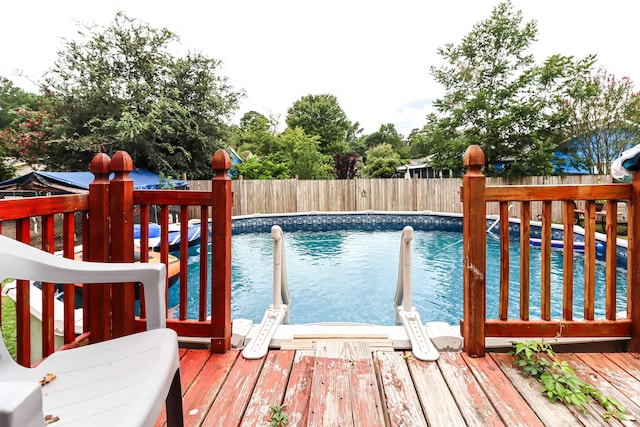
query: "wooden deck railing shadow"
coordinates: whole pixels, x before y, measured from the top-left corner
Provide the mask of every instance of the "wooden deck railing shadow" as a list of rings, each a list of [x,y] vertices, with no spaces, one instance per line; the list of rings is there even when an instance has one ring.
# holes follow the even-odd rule
[[[640,174],[635,174],[631,183],[587,185],[525,186],[487,186],[482,171],[485,161],[484,154],[479,146],[471,146],[465,154],[464,161],[466,167],[461,194],[464,210],[463,216],[464,310],[461,325],[465,351],[471,356],[482,357],[485,353],[485,337],[630,337],[630,352],[640,350],[640,239]],[[596,200],[606,200],[607,206],[617,206],[618,201],[628,201],[628,250],[627,301],[626,314],[620,317],[616,311],[616,285],[617,245],[606,244],[606,298],[604,319],[595,319]],[[497,319],[486,319],[486,215],[488,203],[499,203],[500,253],[499,306]],[[542,202],[541,229],[541,294],[540,319],[530,319],[530,239],[531,203]],[[519,314],[517,319],[508,319],[509,299],[509,204],[519,204],[520,289]],[[584,230],[585,250],[584,305],[582,319],[576,319],[573,312],[574,274],[574,217],[575,201],[584,202]],[[563,278],[562,295],[551,295],[551,278],[552,202],[560,202],[563,209]],[[607,209],[605,234],[607,242],[617,242],[617,213],[615,209]],[[551,318],[551,300],[562,300],[562,317],[558,319]]]
[[[230,348],[231,332],[231,213],[233,197],[228,172],[231,166],[228,154],[223,150],[218,150],[212,160],[213,177],[210,191],[155,190],[134,190],[129,173],[134,168],[130,156],[125,152],[116,152],[111,160],[106,154],[97,154],[91,163],[90,170],[95,176],[87,194],[81,194],[0,200],[0,231],[22,242],[33,244],[50,253],[61,246],[63,256],[70,258],[75,256],[77,217],[82,223],[82,260],[90,261],[135,262],[133,234],[134,214],[136,208],[140,211],[142,248],[148,241],[149,208],[158,207],[162,233],[168,236],[169,208],[178,208],[181,213],[181,272],[187,272],[187,211],[189,207],[197,206],[201,218],[208,218],[211,225],[205,220],[201,222],[200,246],[206,248],[211,242],[212,250],[210,259],[206,250],[200,252],[200,297],[198,301],[198,319],[188,320],[186,314],[188,302],[186,273],[180,275],[179,319],[167,319],[167,325],[182,336],[209,338],[212,352],[224,352]],[[104,286],[96,287],[83,283],[83,334],[75,334],[75,285],[64,285],[63,303],[64,307],[64,347],[73,346],[87,339],[94,342],[128,334],[144,328],[144,305],[138,318],[135,313],[135,283],[114,289]],[[31,360],[30,327],[30,286],[18,286],[16,295],[17,361],[26,367],[37,361]],[[42,356],[46,357],[56,350],[54,343],[54,284],[44,283],[42,287]],[[168,263],[169,250],[166,237],[161,244],[161,262]],[[31,230],[31,222],[35,217],[43,224],[36,237]],[[62,216],[62,230],[56,230],[56,216]],[[148,262],[148,253],[142,250],[140,262]],[[211,317],[207,316],[207,295],[210,295]]]

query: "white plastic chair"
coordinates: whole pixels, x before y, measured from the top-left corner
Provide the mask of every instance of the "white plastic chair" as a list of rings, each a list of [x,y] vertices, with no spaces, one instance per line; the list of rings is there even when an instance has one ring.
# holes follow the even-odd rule
[[[147,318],[147,331],[103,342],[54,353],[34,368],[26,368],[14,362],[0,338],[0,427],[20,427],[45,426],[44,415],[52,415],[60,418],[52,426],[153,426],[158,418],[166,399],[167,425],[171,427],[183,426],[183,418],[177,337],[174,331],[166,328],[165,307],[165,285],[166,269],[163,264],[139,264],[79,262],[53,255],[0,235],[0,281],[9,278],[58,283],[109,283],[138,282],[143,283]],[[53,373],[56,379],[42,386],[38,383],[48,373]]]

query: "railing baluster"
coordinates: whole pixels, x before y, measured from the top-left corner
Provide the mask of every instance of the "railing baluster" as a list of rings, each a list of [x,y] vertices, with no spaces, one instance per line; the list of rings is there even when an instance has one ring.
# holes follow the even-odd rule
[[[607,200],[606,205],[606,228],[607,242],[611,242],[615,244],[608,244],[606,248],[606,294],[605,299],[606,315],[606,319],[615,321],[617,312],[616,303],[616,290],[617,286],[616,279],[617,251],[617,246],[615,243],[617,240],[617,218],[618,200]]]
[[[524,321],[529,320],[530,304],[529,305],[530,297],[530,230],[531,207],[529,201],[524,201],[520,203],[521,209],[520,220],[520,319]]]
[[[574,207],[575,209],[574,200],[564,202],[564,233],[563,244],[564,248],[563,257],[563,320],[573,320],[573,288],[574,266]]]
[[[510,266],[509,247],[509,206],[508,202],[500,202],[500,258],[500,291],[499,318],[502,320],[507,320],[508,316],[509,288],[509,270]]]
[[[552,204],[551,201],[542,201],[542,231],[541,236],[542,240],[541,247],[541,318],[544,320],[551,320],[551,241],[552,237],[551,226]]]
[[[596,244],[595,233],[596,227],[595,216],[596,208],[594,200],[587,200],[585,207],[585,239],[584,296],[584,320],[594,320],[595,280],[596,252]]]
[[[64,344],[68,344],[74,341],[75,337],[75,284],[66,284],[63,286],[64,292],[63,296],[64,310]],[[63,217],[63,256],[72,259],[75,257],[75,216],[73,212],[66,212]]]
[[[200,213],[200,225],[201,229],[200,242],[199,272],[200,276],[199,283],[199,301],[198,320],[203,321],[206,319],[207,313],[206,309],[207,305],[207,287],[208,283],[207,279],[208,273],[208,266],[209,224],[209,208],[206,206],[201,206]]]
[[[45,283],[42,283],[42,304],[41,317],[42,327],[41,344],[42,352],[41,357],[46,357],[55,351],[54,338],[54,283]],[[42,221],[41,238],[41,246],[42,250],[50,253],[54,253],[55,243],[55,238],[54,215],[41,216]]]

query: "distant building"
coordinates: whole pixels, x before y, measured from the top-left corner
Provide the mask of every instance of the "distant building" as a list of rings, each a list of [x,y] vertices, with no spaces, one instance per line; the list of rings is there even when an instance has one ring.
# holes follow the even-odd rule
[[[398,174],[403,174],[404,179],[417,178],[450,178],[454,176],[451,170],[435,170],[430,164],[430,160],[433,156],[425,156],[427,157],[416,159],[411,159],[409,163],[395,168]]]

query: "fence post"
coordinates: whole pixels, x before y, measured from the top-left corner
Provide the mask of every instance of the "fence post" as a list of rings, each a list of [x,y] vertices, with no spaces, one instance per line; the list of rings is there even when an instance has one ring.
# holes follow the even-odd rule
[[[111,242],[111,262],[134,262],[133,223],[134,219],[133,210],[133,197],[134,185],[129,173],[133,168],[133,163],[129,154],[124,151],[117,151],[112,157],[110,170],[115,174],[110,183],[110,202]],[[112,287],[112,334],[114,338],[134,333],[135,314],[134,310],[135,290],[133,282]]]
[[[225,150],[220,149],[214,155],[212,161],[212,168],[214,172],[211,189],[212,205],[212,241],[211,284],[212,288],[211,297],[211,352],[222,353],[230,349],[231,332],[231,238],[232,234],[231,223],[233,195],[232,190],[232,182],[228,175],[228,171],[231,167],[231,159]]]
[[[89,243],[83,246],[83,260],[106,262],[109,258],[109,176],[111,159],[104,153],[98,153],[91,161],[90,170],[95,176],[94,181],[89,184],[89,228],[88,239],[84,240]],[[85,332],[90,331],[90,342],[97,342],[106,340],[110,338],[110,286],[85,284],[83,291],[83,327]]]
[[[628,302],[632,324],[631,329],[631,341],[629,351],[634,352],[640,352],[640,173],[636,172],[632,178],[632,193],[628,208],[628,251],[629,261],[628,266],[629,270],[628,275]]]
[[[462,195],[463,209],[463,298],[464,304],[462,333],[464,341],[464,350],[470,357],[484,357],[485,353],[486,288],[486,210],[485,195],[486,179],[481,170],[485,161],[485,157],[481,148],[475,144],[468,147],[464,155],[464,164],[467,170],[463,177]]]

